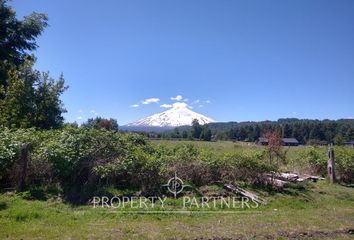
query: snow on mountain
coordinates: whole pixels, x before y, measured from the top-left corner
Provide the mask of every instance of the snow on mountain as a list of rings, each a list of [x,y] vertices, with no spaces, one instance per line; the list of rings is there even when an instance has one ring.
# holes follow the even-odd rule
[[[166,111],[152,115],[134,122],[127,125],[125,125],[131,127],[138,126],[161,127],[175,127],[188,125],[192,124],[193,119],[197,119],[201,125],[209,123],[214,122],[214,120],[201,114],[195,112],[191,110],[187,104],[183,102],[177,102],[172,105],[172,108]]]

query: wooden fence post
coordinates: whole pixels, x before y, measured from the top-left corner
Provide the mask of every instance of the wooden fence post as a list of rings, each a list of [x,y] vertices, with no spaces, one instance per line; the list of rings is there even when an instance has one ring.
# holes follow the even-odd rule
[[[16,191],[19,192],[23,191],[25,186],[26,173],[27,169],[28,157],[28,144],[23,144],[20,149],[20,156],[17,167],[16,176]]]
[[[331,184],[336,183],[335,165],[335,160],[333,144],[329,144],[331,145],[328,145],[328,149],[327,153],[328,157],[327,167],[329,179]]]

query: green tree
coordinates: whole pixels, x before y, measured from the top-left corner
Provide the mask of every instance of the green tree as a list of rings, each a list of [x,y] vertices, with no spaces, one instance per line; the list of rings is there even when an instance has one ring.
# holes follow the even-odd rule
[[[200,139],[201,139],[205,141],[211,141],[212,134],[210,129],[208,127],[204,126],[203,127],[200,135]]]
[[[36,86],[34,94],[34,98],[35,112],[34,110],[35,117],[33,125],[43,129],[58,128],[62,126],[64,119],[62,116],[62,113],[66,112],[60,97],[67,88],[65,85],[63,74],[60,76],[58,81],[53,80],[55,79],[50,78],[48,73],[42,73],[41,77],[35,82]]]
[[[18,70],[13,69],[9,71],[7,86],[3,92],[4,98],[0,100],[0,126],[3,126],[11,128],[20,128],[35,127],[43,129],[58,128],[62,126],[64,118],[60,115],[66,111],[63,106],[60,96],[66,89],[66,88],[63,76],[60,77],[58,81],[55,81],[46,73],[41,74],[40,72],[33,69],[34,60],[27,59],[19,68]]]
[[[118,131],[118,125],[117,120],[112,118],[108,119],[106,119],[101,117],[97,117],[95,118],[91,118],[86,121],[88,122],[83,123],[82,127],[83,126],[85,128],[104,129],[110,131]]]
[[[342,135],[340,134],[336,135],[336,136],[334,140],[335,144],[339,146],[345,145],[344,144],[344,139]]]
[[[202,131],[202,126],[200,125],[198,120],[196,119],[195,118],[192,122],[192,130],[191,128],[192,137],[196,139],[199,139]]]
[[[17,20],[15,11],[11,7],[7,5],[7,0],[0,0],[0,88],[6,88],[8,80],[8,73],[10,69],[15,68],[17,69],[21,64],[23,64],[26,58],[31,57],[28,52],[37,49],[36,37],[40,36],[47,24],[48,19],[46,14],[38,13],[33,12],[30,16],[26,16],[21,20]],[[4,95],[0,95],[0,99],[5,97]]]
[[[31,126],[33,122],[33,111],[34,109],[33,102],[29,101],[29,99],[33,99],[33,92],[31,88],[28,88],[28,85],[18,75],[15,70],[9,71],[9,77],[7,89],[6,94],[4,99],[0,100],[0,126],[12,128],[26,128]]]
[[[350,127],[352,128],[349,128],[346,134],[346,140],[349,141],[353,141],[354,139],[354,127]]]
[[[41,73],[33,68],[36,59],[34,55],[30,55],[29,52],[36,49],[37,45],[35,40],[42,32],[47,25],[47,17],[45,14],[33,13],[25,18],[21,21],[16,19],[16,15],[12,8],[8,6],[6,0],[0,0],[0,126],[15,128],[35,127],[44,129],[57,128],[61,127],[63,123],[62,113],[66,111],[60,98],[61,94],[67,89],[62,74],[58,81],[53,80],[48,73]]]
[[[180,132],[178,128],[174,128],[174,129],[171,135],[172,138],[180,138]]]

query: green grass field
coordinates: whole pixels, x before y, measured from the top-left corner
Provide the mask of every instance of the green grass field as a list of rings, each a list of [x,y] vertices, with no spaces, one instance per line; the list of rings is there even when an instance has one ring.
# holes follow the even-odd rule
[[[303,234],[305,239],[312,235],[316,240],[325,237],[329,239],[353,239],[353,235],[347,234],[348,230],[354,228],[354,188],[337,185],[331,186],[323,181],[316,183],[311,183],[307,191],[298,191],[279,193],[272,195],[265,195],[269,205],[263,206],[256,210],[236,210],[232,213],[219,211],[212,213],[194,212],[186,213],[146,214],[117,211],[86,206],[75,207],[54,200],[50,201],[29,201],[13,194],[4,194],[0,196],[0,224],[1,228],[0,239],[206,239],[217,237],[228,239],[254,237],[254,239],[284,239],[283,237],[294,236],[299,239]]]
[[[316,183],[309,183],[289,187],[278,192],[274,191],[268,192],[263,189],[250,189],[266,199],[268,205],[263,205],[256,209],[233,210],[218,209],[212,212],[193,208],[189,211],[183,211],[177,206],[180,200],[168,199],[172,206],[166,210],[176,210],[177,212],[144,213],[135,211],[131,209],[119,210],[104,208],[94,208],[90,205],[82,206],[73,206],[63,202],[58,198],[53,198],[46,201],[32,200],[27,200],[20,196],[13,193],[4,193],[0,195],[0,239],[290,239],[353,239],[352,230],[354,226],[354,186],[331,185],[324,180]],[[153,144],[165,144],[169,146],[182,143],[196,144],[198,148],[204,148],[216,152],[249,151],[262,151],[263,148],[248,143],[218,142],[157,141],[153,140]],[[300,157],[304,147],[288,149],[289,168],[301,168],[301,162]]]

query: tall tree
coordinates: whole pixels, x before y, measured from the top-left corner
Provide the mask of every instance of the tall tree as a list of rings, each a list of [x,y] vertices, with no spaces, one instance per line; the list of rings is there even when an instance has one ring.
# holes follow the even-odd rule
[[[4,98],[0,100],[0,126],[5,126],[11,128],[20,128],[35,127],[43,129],[58,128],[62,126],[63,120],[62,113],[66,111],[60,98],[61,94],[67,89],[62,75],[57,82],[49,77],[48,73],[41,73],[33,68],[34,61],[26,59],[24,63],[20,65],[18,70],[13,69],[9,71],[9,77],[6,89],[4,92]]]
[[[15,11],[7,4],[8,0],[0,0],[0,87],[4,89],[7,85],[9,69],[18,68],[24,62],[26,58],[31,57],[29,53],[37,48],[36,38],[42,33],[47,24],[47,15],[42,13],[32,13],[31,15],[24,17],[23,20],[17,20]],[[4,97],[4,95],[0,95],[0,99]]]
[[[24,127],[36,127],[44,129],[55,128],[59,128],[63,124],[63,120],[62,114],[65,110],[60,97],[66,88],[63,76],[61,75],[58,81],[53,80],[48,73],[41,73],[33,68],[36,58],[29,53],[37,48],[36,38],[39,36],[47,25],[47,17],[45,14],[33,13],[22,20],[17,20],[15,11],[8,6],[6,0],[0,0],[0,126],[4,126],[12,128]]]
[[[200,125],[198,120],[196,119],[195,118],[192,122],[192,128],[191,133],[192,131],[192,137],[198,139],[199,139],[202,131],[202,126]]]
[[[206,141],[211,141],[212,134],[210,129],[206,126],[203,126],[202,129],[200,136],[200,139]]]

